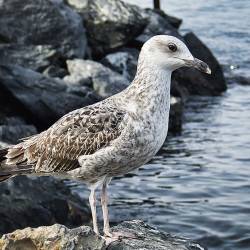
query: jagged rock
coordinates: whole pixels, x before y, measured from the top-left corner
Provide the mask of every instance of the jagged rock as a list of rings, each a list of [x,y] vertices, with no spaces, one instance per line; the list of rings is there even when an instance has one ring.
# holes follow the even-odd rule
[[[142,33],[135,40],[133,44],[139,48],[149,39],[153,36],[165,34],[166,35],[170,35],[180,38],[178,39],[182,39],[181,35],[178,33],[177,29],[180,25],[181,24],[181,20],[174,17],[171,17],[165,14],[163,11],[159,10],[146,9],[142,11],[143,15],[147,18],[148,22],[146,27]]]
[[[14,230],[30,226],[35,227],[43,225],[51,225],[55,223],[60,223],[70,227],[79,226],[85,223],[89,223],[91,217],[87,201],[82,199],[77,195],[72,193],[70,189],[62,180],[51,177],[33,177],[19,176],[10,179],[4,182],[0,182],[0,216],[1,220],[0,227],[0,234],[12,232]]]
[[[62,225],[56,224],[52,226],[40,227],[35,229],[31,228],[27,228],[22,230],[18,230],[10,234],[4,235],[0,240],[0,249],[5,250],[16,250],[20,249],[31,250],[39,250],[37,249],[46,250],[58,249],[69,250],[105,250],[105,241],[101,237],[96,235],[91,229],[90,227],[84,226],[73,229],[69,229]]]
[[[0,248],[3,250],[32,249],[37,249],[48,250],[52,249],[75,250],[102,250],[106,249],[111,250],[136,250],[140,249],[147,250],[205,250],[206,248],[191,240],[171,235],[157,230],[157,229],[145,224],[141,221],[132,221],[128,222],[124,222],[113,228],[113,231],[123,232],[131,234],[135,236],[135,238],[125,238],[119,241],[114,241],[106,246],[104,239],[95,235],[93,231],[89,227],[83,226],[77,228],[71,229],[66,228],[65,226],[56,224],[50,227],[28,228],[21,230],[14,231],[13,233],[3,235],[0,241]]]
[[[11,105],[13,109],[19,110],[31,124],[35,124],[38,129],[42,129],[46,128],[62,116],[67,113],[73,110],[96,102],[99,98],[88,88],[81,88],[76,91],[76,87],[73,88],[65,83],[64,81],[47,77],[39,73],[17,66],[13,66],[0,66],[0,85],[1,91],[5,93],[6,99],[5,105]]]
[[[226,84],[222,69],[218,62],[210,50],[206,46],[205,44],[201,42],[197,36],[193,33],[189,33],[184,36],[185,42],[193,55],[207,63],[210,67],[213,73],[210,75],[205,74],[195,69],[191,68],[182,68],[177,70],[173,75],[173,79],[177,81],[182,87],[187,89],[190,94],[199,95],[217,95],[226,90]]]
[[[87,86],[91,85],[96,93],[103,98],[108,97],[119,92],[128,86],[129,82],[126,78],[97,62],[91,61],[89,60],[75,59],[73,60],[67,60],[67,64],[70,75],[65,77],[64,80],[70,84],[75,85],[87,85]]]
[[[51,45],[59,47],[65,57],[69,58],[73,56],[84,57],[86,46],[86,39],[81,17],[66,5],[63,2],[63,0],[39,0],[35,1],[31,0],[2,0],[0,3],[0,40],[6,43],[29,45]]]
[[[129,222],[124,222],[115,227],[114,227],[112,231],[117,232],[115,231],[121,232],[121,231],[126,233],[133,234],[138,238],[136,239],[123,239],[121,243],[117,241],[112,243],[108,248],[110,250],[135,250],[140,249],[147,250],[151,250],[155,249],[160,250],[205,250],[206,248],[191,240],[176,236],[172,236],[171,234],[160,231],[155,228],[148,225],[141,221],[134,220]]]
[[[86,1],[70,0],[66,0],[66,2],[80,13],[84,20],[84,24],[86,28],[88,39],[89,44],[91,48],[92,53],[94,57],[99,57],[119,47],[126,45],[130,41],[140,34],[144,28],[146,24],[146,20],[141,14],[142,10],[137,6],[131,5],[122,1],[118,0],[92,0]]]

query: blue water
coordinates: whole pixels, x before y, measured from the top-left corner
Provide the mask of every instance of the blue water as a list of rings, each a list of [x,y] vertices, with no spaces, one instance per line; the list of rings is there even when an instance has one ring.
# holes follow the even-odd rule
[[[166,231],[195,239],[203,243],[211,250],[227,250],[250,249],[250,87],[244,87],[235,83],[230,85],[228,91],[219,97],[192,97],[185,105],[183,130],[181,135],[173,137],[169,136],[164,146],[152,162],[144,166],[137,172],[120,179],[113,180],[110,185],[110,205],[111,221],[115,222],[124,220],[141,219]],[[250,52],[249,48],[250,36],[250,1],[211,0],[207,1],[199,0],[162,0],[162,7],[167,13],[183,18],[184,22],[181,31],[193,30],[213,51],[230,75],[239,74],[250,76]],[[151,6],[152,0],[138,1],[129,1],[145,7]],[[235,68],[231,72],[229,68]]]

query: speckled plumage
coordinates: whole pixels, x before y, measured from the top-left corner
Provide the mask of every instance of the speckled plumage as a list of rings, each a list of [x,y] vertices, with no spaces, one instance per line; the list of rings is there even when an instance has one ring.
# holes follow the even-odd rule
[[[150,160],[157,152],[163,144],[167,134],[170,103],[170,84],[172,71],[183,66],[193,66],[207,73],[211,72],[206,64],[193,57],[186,46],[176,38],[164,35],[153,37],[143,45],[139,58],[137,72],[133,81],[127,89],[98,103],[74,111],[64,116],[46,131],[26,139],[20,143],[0,152],[0,158],[5,157],[0,168],[0,181],[16,174],[48,174],[61,175],[85,181],[91,187],[90,202],[93,220],[94,230],[98,235],[98,229],[96,212],[95,189],[98,185],[102,185],[101,201],[104,219],[104,235],[110,237],[107,202],[107,185],[113,176],[121,175],[137,168]]]

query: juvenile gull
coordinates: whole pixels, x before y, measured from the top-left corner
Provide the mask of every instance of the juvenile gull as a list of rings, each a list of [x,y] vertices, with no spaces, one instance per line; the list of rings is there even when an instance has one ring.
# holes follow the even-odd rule
[[[122,175],[139,167],[147,162],[155,155],[162,145],[167,135],[170,104],[170,92],[171,72],[183,66],[194,67],[206,73],[211,73],[207,64],[193,57],[184,43],[175,37],[163,35],[159,35],[152,38],[145,43],[141,49],[136,76],[128,88],[123,91],[100,102],[71,112],[64,116],[47,130],[41,133],[25,139],[20,143],[0,151],[1,164],[0,171],[0,181],[19,174],[47,174],[63,176],[84,181],[91,189],[89,198],[92,214],[94,231],[99,235],[96,213],[96,204],[95,191],[98,186],[102,186],[101,199],[104,221],[104,236],[112,237],[109,225],[108,209],[107,186],[113,176]]]

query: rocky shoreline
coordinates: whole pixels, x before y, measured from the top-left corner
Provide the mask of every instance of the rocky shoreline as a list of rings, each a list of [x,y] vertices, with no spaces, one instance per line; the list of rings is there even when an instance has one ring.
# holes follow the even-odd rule
[[[167,34],[177,36],[186,43],[193,55],[208,63],[213,73],[210,77],[195,70],[186,68],[176,71],[173,76],[171,91],[171,110],[169,126],[170,133],[181,132],[183,105],[190,95],[219,95],[226,90],[226,84],[222,69],[215,57],[202,41],[193,33],[189,33],[182,36],[178,30],[182,22],[179,18],[170,16],[159,10],[145,9],[116,0],[45,0],[41,1],[23,0],[3,0],[0,4],[0,147],[17,142],[19,138],[26,137],[46,129],[54,122],[69,111],[91,104],[108,97],[126,88],[135,75],[139,51],[143,43],[152,36],[159,34]],[[71,228],[90,222],[89,210],[85,201],[72,194],[69,189],[61,180],[45,177],[34,178],[18,177],[0,184],[0,213],[1,217],[0,234],[9,233],[19,228],[45,226],[59,223]],[[56,230],[63,231],[62,241],[71,235],[78,235],[80,229],[67,229],[62,226],[57,225],[49,227],[44,230]],[[146,249],[153,249],[152,244],[141,241],[132,246],[126,245],[111,249],[138,249],[133,246],[142,246]],[[9,239],[13,236],[3,236],[0,242],[1,249],[10,249],[11,244],[18,244]],[[97,238],[89,228],[84,227],[85,236],[79,236],[79,243],[88,234],[97,240],[100,247],[95,249],[102,249],[102,240]],[[164,237],[162,246],[156,249],[166,249],[168,241]],[[182,248],[167,248],[168,249],[200,249],[182,245]],[[140,222],[138,227],[148,228]],[[28,245],[30,240],[20,240]],[[72,249],[86,249],[79,246]],[[122,227],[129,225],[125,223]],[[27,231],[32,229],[23,229]]]
[[[124,222],[119,225],[112,228],[112,232],[124,232],[133,235],[133,238],[126,239],[126,238],[108,243],[101,237],[96,235],[90,227],[86,226],[71,229],[59,224],[55,224],[51,226],[44,226],[33,229],[34,228],[28,228],[21,230],[17,230],[12,233],[3,235],[0,241],[0,248],[4,250],[11,249],[23,249],[27,250],[34,249],[48,250],[46,249],[81,250],[128,250],[148,249],[167,250],[207,250],[205,248],[196,242],[189,239],[171,235],[157,230],[157,229],[150,226],[141,221],[137,221],[128,221]]]

